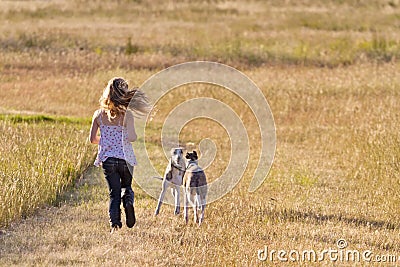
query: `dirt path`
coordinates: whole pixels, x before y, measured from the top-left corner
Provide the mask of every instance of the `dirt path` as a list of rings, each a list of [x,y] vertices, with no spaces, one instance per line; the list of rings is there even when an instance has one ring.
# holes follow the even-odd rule
[[[78,188],[62,196],[58,207],[53,206],[41,209],[33,215],[12,225],[0,234],[0,266],[19,265],[39,265],[52,266],[56,265],[81,266],[95,266],[104,265],[108,266],[123,265],[131,266],[144,265],[161,265],[182,262],[176,255],[170,254],[165,258],[156,240],[160,238],[164,240],[172,226],[177,226],[180,230],[173,230],[172,236],[184,235],[181,218],[175,218],[169,215],[162,215],[156,219],[152,215],[153,208],[155,201],[136,188],[136,209],[138,220],[137,224],[132,230],[124,227],[115,234],[110,234],[107,218],[107,188],[104,178],[99,169],[91,168],[86,173]],[[159,227],[166,224],[167,227]],[[166,242],[174,242],[173,239]],[[151,257],[146,255],[152,253]],[[164,208],[169,211],[169,207]]]

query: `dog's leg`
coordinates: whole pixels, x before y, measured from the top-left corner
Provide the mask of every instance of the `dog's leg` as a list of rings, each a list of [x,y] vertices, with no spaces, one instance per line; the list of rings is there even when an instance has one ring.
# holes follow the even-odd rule
[[[202,203],[201,205],[201,200],[200,195],[197,189],[196,201],[197,205],[196,205],[198,210],[200,211],[201,209]]]
[[[184,218],[187,224],[189,219],[188,217],[188,213],[189,203],[188,196],[189,198],[188,189],[186,188],[184,188],[184,197],[183,195],[184,199]]]
[[[175,215],[178,215],[180,212],[180,188],[177,186],[175,186],[174,189],[174,194],[173,194],[175,198]]]
[[[193,206],[194,216],[194,223],[197,223],[197,210],[196,205]]]
[[[175,201],[175,186],[174,186],[172,187],[171,188],[171,193],[174,198]]]
[[[158,215],[163,201],[165,194],[166,191],[168,186],[166,181],[164,180],[162,184],[162,192],[161,190],[160,196],[159,198],[157,207],[155,211],[155,216]]]
[[[197,202],[195,191],[192,189],[190,193],[191,200],[191,204],[194,212],[194,222],[197,223],[197,206],[196,202]]]
[[[204,219],[204,216],[206,204],[206,200],[205,197],[203,197],[205,198],[201,197],[201,203],[200,201],[201,209],[201,214],[199,220],[199,227]]]

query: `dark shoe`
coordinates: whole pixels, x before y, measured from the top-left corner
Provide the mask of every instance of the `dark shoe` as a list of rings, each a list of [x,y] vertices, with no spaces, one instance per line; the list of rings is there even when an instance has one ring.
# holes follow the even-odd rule
[[[126,219],[126,223],[128,228],[132,228],[135,225],[136,221],[134,209],[132,202],[128,201],[126,204],[125,209]]]

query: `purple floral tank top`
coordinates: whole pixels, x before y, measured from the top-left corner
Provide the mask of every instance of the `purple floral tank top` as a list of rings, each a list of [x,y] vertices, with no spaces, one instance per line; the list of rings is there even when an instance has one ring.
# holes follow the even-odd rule
[[[102,111],[100,111],[100,139],[98,147],[98,153],[94,165],[99,166],[109,157],[113,157],[126,160],[129,164],[133,166],[137,165],[136,159],[132,145],[127,138],[127,130],[125,126],[119,125],[104,125],[102,119]]]

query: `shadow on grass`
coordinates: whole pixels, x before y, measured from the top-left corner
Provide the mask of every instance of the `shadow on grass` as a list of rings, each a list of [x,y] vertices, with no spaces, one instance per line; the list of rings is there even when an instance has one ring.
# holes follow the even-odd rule
[[[77,205],[90,201],[95,202],[108,201],[108,187],[101,167],[90,166],[84,170],[80,177],[76,180],[75,184],[65,191],[59,195],[54,203],[54,206],[61,206],[62,204]],[[135,193],[135,200],[138,200],[146,198],[151,198],[146,193],[133,183],[132,186]]]
[[[93,201],[101,201],[107,199],[107,186],[103,176],[100,169],[93,166],[88,166],[77,179],[74,184],[58,195],[53,205],[56,206],[60,206],[63,204],[72,204],[74,203],[79,204],[84,202]]]
[[[292,209],[285,209],[283,210],[274,210],[268,211],[263,214],[275,219],[278,218],[281,220],[293,222],[302,222],[316,224],[321,224],[327,222],[341,222],[358,227],[368,227],[372,229],[383,229],[394,230],[399,229],[399,224],[385,221],[363,218],[354,218],[346,216],[339,214],[319,214],[312,211],[296,211]]]

